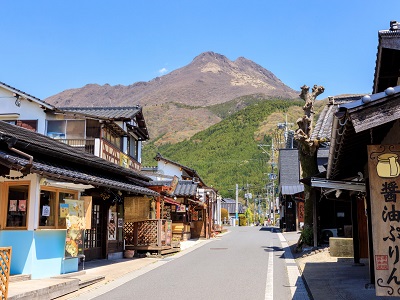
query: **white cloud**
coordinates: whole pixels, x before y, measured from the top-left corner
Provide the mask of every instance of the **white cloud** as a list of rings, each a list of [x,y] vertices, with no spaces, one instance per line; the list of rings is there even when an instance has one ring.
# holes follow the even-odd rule
[[[167,73],[168,71],[165,67],[161,69],[157,72],[161,75],[163,75]]]

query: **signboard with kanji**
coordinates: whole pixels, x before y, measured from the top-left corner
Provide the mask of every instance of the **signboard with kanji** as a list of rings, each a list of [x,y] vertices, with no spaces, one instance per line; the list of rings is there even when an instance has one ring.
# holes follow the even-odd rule
[[[399,163],[400,145],[372,145],[368,146],[368,162],[369,180],[371,203],[373,245],[375,276],[375,288],[377,296],[400,296],[400,187],[400,167]],[[399,199],[396,198],[399,194]]]

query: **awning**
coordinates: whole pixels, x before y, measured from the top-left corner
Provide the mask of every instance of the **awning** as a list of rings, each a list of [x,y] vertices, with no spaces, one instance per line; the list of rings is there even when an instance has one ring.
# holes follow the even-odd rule
[[[178,202],[173,200],[174,199],[169,198],[164,196],[163,198],[164,202],[166,202],[170,204],[176,205],[180,205],[182,204]]]
[[[349,181],[336,181],[318,178],[312,177],[311,180],[311,186],[314,187],[318,187],[331,189],[344,190],[349,190],[354,191],[365,192],[366,190],[365,183],[363,182]]]
[[[45,162],[37,162],[33,160],[32,166],[29,172],[38,174],[44,177],[59,181],[63,180],[63,181],[75,183],[85,184],[110,188],[123,191],[131,192],[142,195],[158,196],[158,193],[150,189],[132,184],[126,180],[127,181],[120,181],[113,178],[109,178],[102,174],[91,174],[89,169],[88,172],[80,170],[72,170],[67,166],[60,163],[57,166],[49,164]],[[28,165],[29,161],[23,158],[21,158],[0,150],[0,164],[1,164],[11,169],[20,170],[27,165]]]
[[[281,194],[284,195],[292,195],[300,193],[304,191],[304,188],[303,184],[299,184],[295,185],[282,185],[281,190]]]

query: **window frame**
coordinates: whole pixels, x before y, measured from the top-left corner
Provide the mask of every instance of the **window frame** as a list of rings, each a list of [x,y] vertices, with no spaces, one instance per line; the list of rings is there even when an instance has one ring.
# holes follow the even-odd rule
[[[79,140],[86,139],[86,128],[87,124],[86,119],[53,119],[49,119],[47,120],[46,121],[46,135],[56,139],[75,139]],[[74,123],[82,122],[83,124],[83,130],[82,137],[69,137],[72,135],[71,130],[72,127],[69,127],[69,122]],[[49,123],[56,123],[56,122],[60,123],[62,126],[62,132],[56,132],[50,131],[49,133]],[[57,133],[62,135],[57,136],[53,134]]]
[[[64,193],[73,194],[73,198],[71,199],[78,200],[79,192],[80,191],[74,190],[54,187],[48,186],[40,186],[40,192],[45,191],[52,192],[56,193],[56,197],[54,217],[54,225],[50,226],[42,225],[40,225],[40,219],[42,211],[42,207],[40,207],[40,197],[38,200],[38,212],[37,225],[36,223],[38,229],[67,229],[65,225],[60,225],[59,221],[60,217],[59,218],[60,198],[60,193]]]
[[[30,217],[30,203],[31,181],[6,181],[1,184],[1,188],[3,189],[2,198],[2,208],[1,229],[8,230],[27,230],[29,225]],[[26,203],[26,217],[25,226],[7,226],[7,222],[9,205],[9,188],[13,186],[26,186],[28,187]]]

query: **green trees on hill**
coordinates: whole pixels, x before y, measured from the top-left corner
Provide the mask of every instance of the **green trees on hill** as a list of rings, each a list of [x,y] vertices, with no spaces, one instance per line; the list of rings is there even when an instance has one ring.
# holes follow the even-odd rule
[[[151,141],[145,145],[142,152],[143,166],[157,165],[154,159],[158,151],[165,157],[196,170],[207,185],[215,187],[223,197],[235,198],[235,184],[237,183],[241,186],[248,184],[255,189],[252,193],[262,193],[262,189],[266,183],[265,173],[270,172],[269,156],[261,151],[259,144],[271,144],[271,133],[265,132],[264,136],[256,138],[255,132],[259,131],[261,123],[265,121],[270,114],[276,112],[285,112],[291,105],[302,106],[302,101],[284,100],[266,100],[251,105],[227,117],[220,122],[193,136],[188,140],[175,144],[168,144],[157,147]]]

